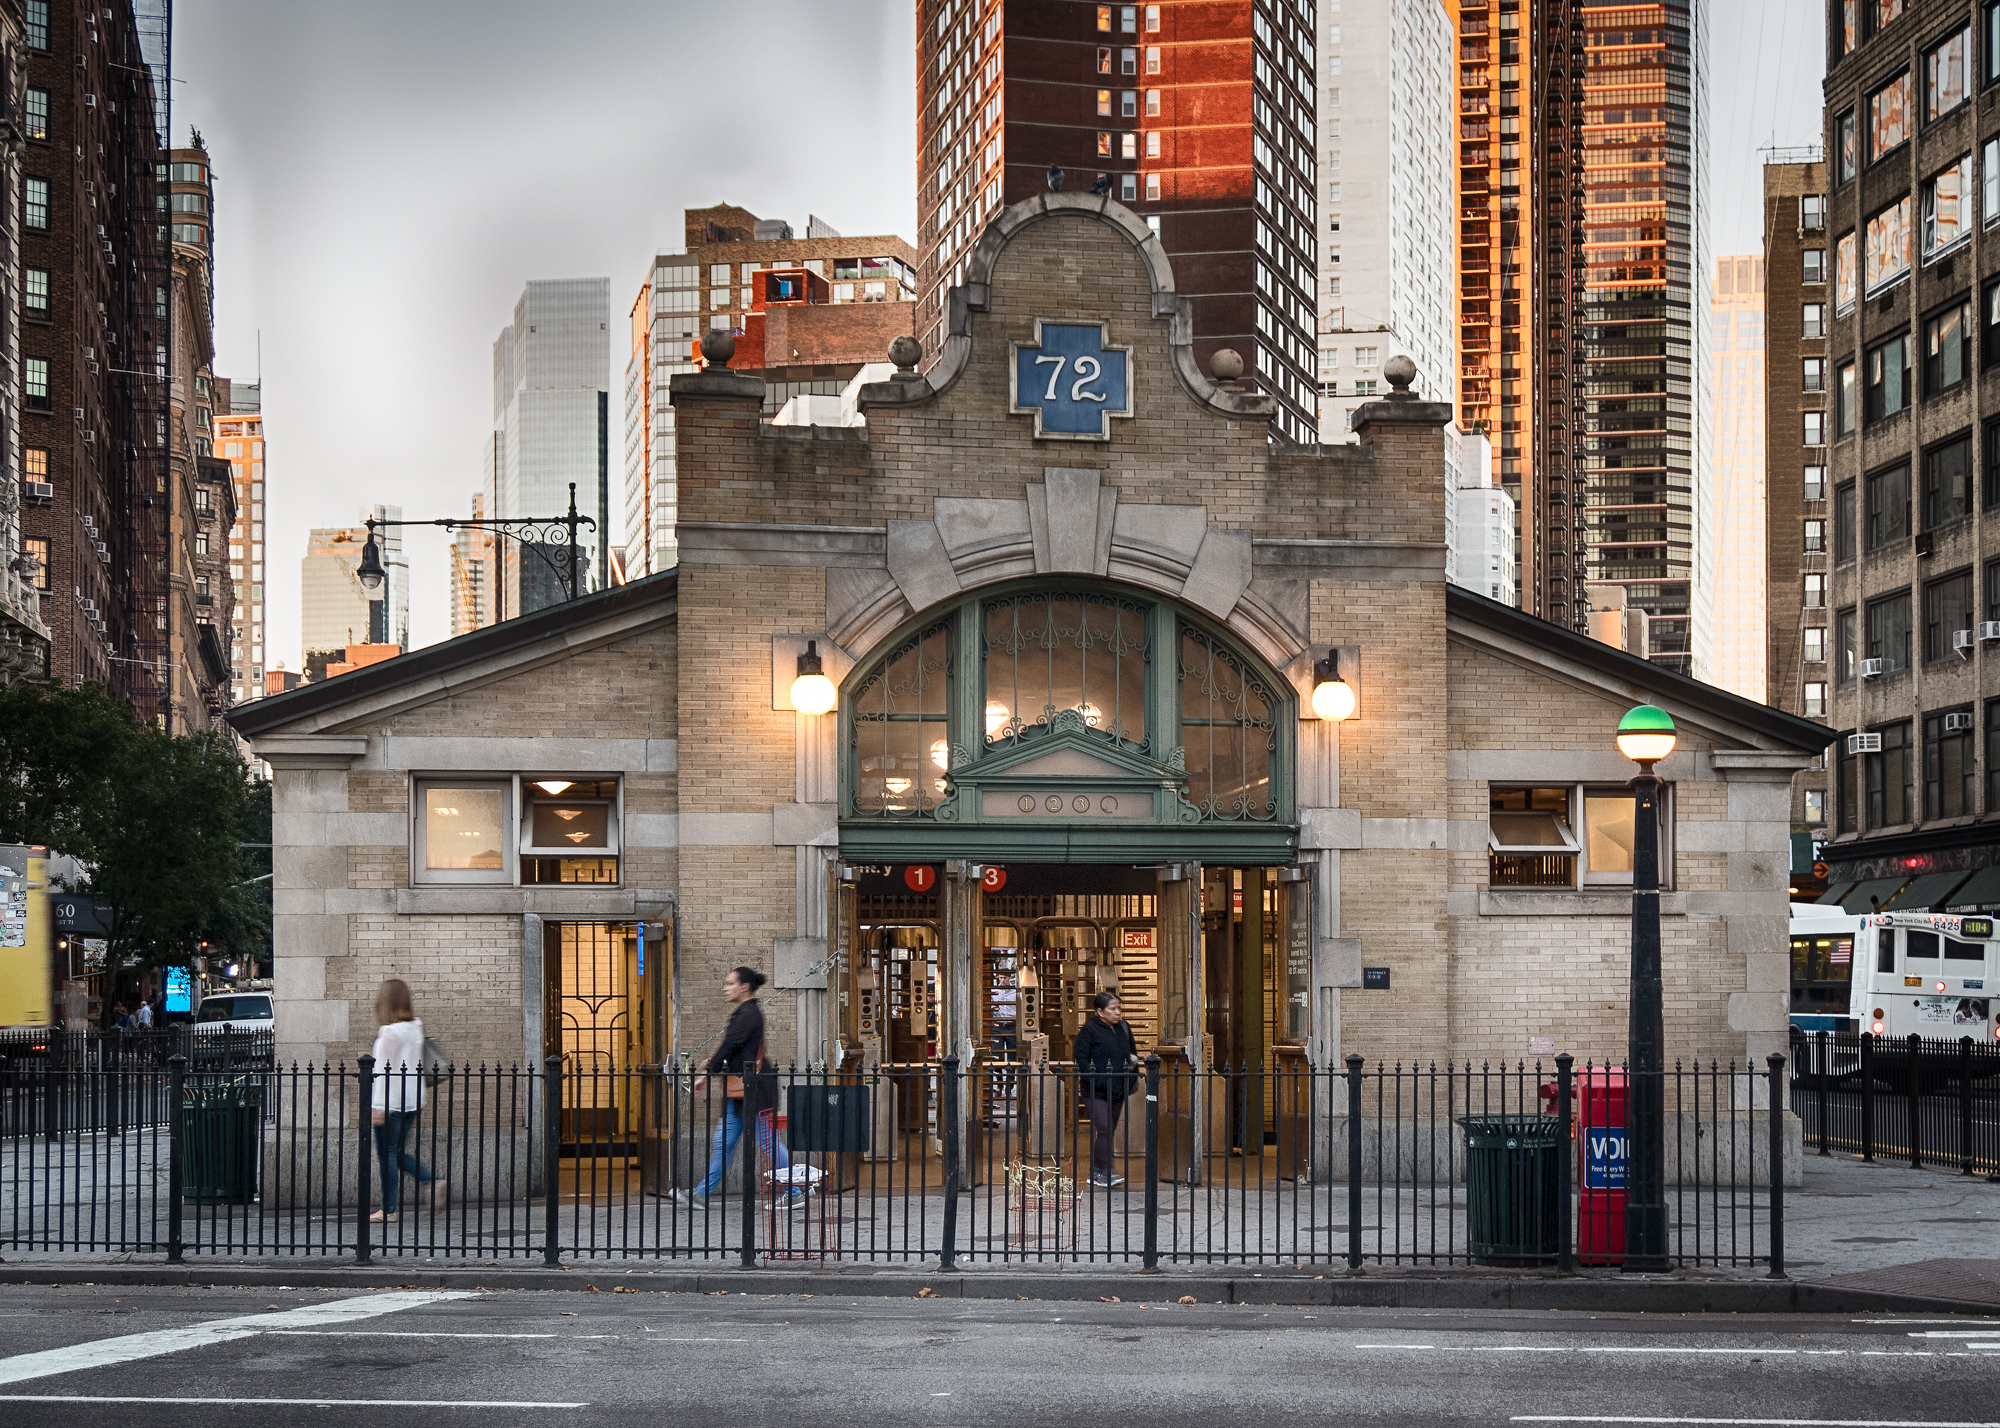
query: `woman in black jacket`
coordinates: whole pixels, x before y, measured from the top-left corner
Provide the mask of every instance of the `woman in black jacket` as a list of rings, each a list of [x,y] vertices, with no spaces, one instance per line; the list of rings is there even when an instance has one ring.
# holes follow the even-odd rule
[[[767,980],[763,974],[745,965],[728,972],[722,986],[724,996],[734,1007],[720,1046],[691,1085],[694,1096],[702,1095],[712,1074],[725,1076],[724,1115],[715,1130],[710,1163],[705,1178],[691,1196],[676,1196],[685,1203],[701,1204],[722,1186],[728,1163],[741,1136],[745,1116],[776,1109],[757,1094],[765,1062],[765,1030],[763,1014],[754,994]],[[760,1118],[757,1133],[758,1145],[778,1170],[788,1167],[785,1147],[773,1135],[771,1125]]]
[[[1091,1184],[1107,1188],[1124,1183],[1123,1178],[1112,1173],[1112,1142],[1126,1099],[1135,1085],[1136,1049],[1131,1027],[1122,1020],[1122,1006],[1116,994],[1105,990],[1095,995],[1095,1014],[1085,1022],[1076,1039],[1073,1056],[1080,1090],[1089,1112],[1093,1128]]]

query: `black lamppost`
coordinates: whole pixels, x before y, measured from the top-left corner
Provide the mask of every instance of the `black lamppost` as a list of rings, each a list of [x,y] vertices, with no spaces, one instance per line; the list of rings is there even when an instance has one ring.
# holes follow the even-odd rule
[[[479,529],[513,540],[537,555],[573,601],[581,595],[577,534],[579,525],[596,529],[595,521],[578,513],[575,503],[576,483],[569,483],[569,508],[566,516],[473,519],[399,520],[366,519],[368,533],[355,575],[367,590],[379,589],[386,575],[375,536],[377,527],[432,525],[450,531],[458,528]],[[550,547],[556,547],[556,555],[550,555]],[[557,547],[559,534],[564,541]]]
[[[1656,1271],[1668,1269],[1664,1175],[1663,997],[1659,894],[1659,799],[1663,785],[1652,766],[1672,753],[1677,737],[1670,715],[1655,706],[1643,705],[1631,709],[1620,722],[1616,739],[1621,752],[1639,764],[1640,772],[1628,782],[1634,794],[1633,898],[1628,1027],[1625,1271]]]

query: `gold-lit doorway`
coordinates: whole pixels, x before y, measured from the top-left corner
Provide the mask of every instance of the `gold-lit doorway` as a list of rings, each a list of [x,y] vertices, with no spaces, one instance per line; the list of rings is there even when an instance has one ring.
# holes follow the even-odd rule
[[[641,961],[641,927],[625,922],[552,922],[544,925],[544,1054],[560,1057],[563,1088],[560,1131],[563,1154],[619,1157],[633,1154],[640,1123],[642,1088],[640,1068],[659,1063],[668,1055],[673,949],[670,936],[659,935],[672,924],[654,924]]]

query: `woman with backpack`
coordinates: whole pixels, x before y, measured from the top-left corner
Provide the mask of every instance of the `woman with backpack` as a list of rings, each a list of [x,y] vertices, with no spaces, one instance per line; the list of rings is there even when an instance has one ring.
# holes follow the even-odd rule
[[[424,1026],[414,1012],[411,990],[403,979],[391,978],[382,983],[374,1003],[379,1029],[372,1052],[375,1063],[372,1098],[372,1120],[382,1187],[382,1208],[369,1215],[371,1222],[397,1221],[401,1174],[406,1171],[429,1190],[429,1203],[433,1206],[443,1203],[447,1182],[438,1178],[404,1147],[417,1122],[424,1099]]]

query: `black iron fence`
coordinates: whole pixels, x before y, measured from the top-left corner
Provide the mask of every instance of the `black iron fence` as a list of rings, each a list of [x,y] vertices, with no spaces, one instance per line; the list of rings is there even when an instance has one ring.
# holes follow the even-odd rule
[[[1879,1037],[1869,1034],[1793,1031],[1793,1104],[1802,1124],[1807,1148],[1823,1155],[1846,1151],[1868,1161],[1906,1162],[1909,1166],[2000,1178],[2000,1041],[1971,1038]]]
[[[754,1262],[1063,1263],[1327,1265],[1618,1265],[1624,1256],[1624,1068],[1573,1064],[1346,1063],[1201,1070],[1151,1059],[1118,1075],[1081,1077],[1068,1065],[977,1061],[800,1070],[753,1078],[743,1101],[680,1066],[578,1071],[563,1066],[377,1072],[367,1057],[354,1067],[205,1066],[175,1054],[163,1066],[50,1058],[8,1085],[0,1163],[0,1247],[34,1251],[157,1252],[168,1255],[579,1259],[621,1257]],[[1692,1062],[1662,1072],[1670,1256],[1680,1264],[1782,1267],[1783,1173],[1798,1157],[1797,1122],[1769,1112],[1784,1101],[1783,1057],[1763,1069]]]

